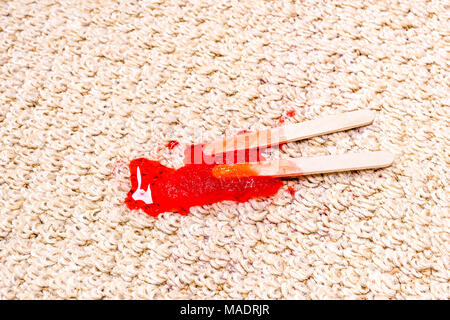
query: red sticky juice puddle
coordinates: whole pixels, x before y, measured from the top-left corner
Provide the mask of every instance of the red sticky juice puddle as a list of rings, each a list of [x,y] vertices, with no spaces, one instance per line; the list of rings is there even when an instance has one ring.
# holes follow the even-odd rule
[[[261,154],[264,149],[250,149],[233,151],[217,155],[210,156],[203,153],[203,144],[187,145],[184,152],[185,156],[184,161],[185,165],[177,170],[163,166],[159,162],[141,158],[132,160],[129,165],[131,176],[131,189],[128,193],[125,202],[130,209],[141,209],[149,215],[157,217],[160,213],[175,211],[185,216],[191,207],[205,205],[227,200],[231,200],[239,202],[244,202],[251,198],[266,197],[275,195],[283,184],[281,179],[269,177],[257,177],[246,171],[245,176],[237,177],[218,177],[213,174],[213,169],[223,164],[244,164],[250,162],[257,162],[266,160]],[[137,189],[146,200],[135,199],[133,195]],[[238,134],[249,133],[244,130]],[[140,178],[140,185],[138,179],[138,167]]]
[[[131,160],[129,165],[131,176],[131,188],[125,201],[130,210],[141,209],[150,216],[157,216],[161,213],[175,211],[185,216],[191,207],[205,205],[227,200],[244,202],[251,198],[274,196],[282,186],[282,180],[278,178],[264,177],[218,178],[213,176],[212,169],[217,165],[204,163],[198,164],[187,164],[177,170],[163,166],[158,162],[142,158]],[[134,200],[133,195],[139,189],[140,194],[148,193],[150,201],[144,200]]]
[[[170,150],[174,149],[178,144],[179,146],[179,142],[175,140],[171,140],[167,145],[168,149]]]

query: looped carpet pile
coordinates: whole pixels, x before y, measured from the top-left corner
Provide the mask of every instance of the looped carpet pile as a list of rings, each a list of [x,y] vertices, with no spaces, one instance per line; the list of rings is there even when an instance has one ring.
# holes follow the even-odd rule
[[[449,299],[449,213],[448,209],[449,145],[449,52],[450,38],[448,2],[415,0],[269,1],[206,0],[94,1],[13,0],[0,2],[0,299],[102,299],[223,298],[321,299],[330,298]],[[130,212],[123,203],[130,184],[127,169],[113,170],[119,162],[143,156],[172,167],[182,166],[184,145],[220,138],[226,134],[272,127],[280,124],[315,119],[325,115],[361,109],[378,110],[376,120],[371,126],[287,144],[273,157],[298,157],[366,150],[389,150],[397,156],[393,166],[385,169],[313,176],[287,180],[282,190],[272,198],[251,200],[245,203],[226,202],[193,208],[188,216],[165,212],[156,219],[136,211]],[[171,139],[181,143],[171,151],[165,146]]]

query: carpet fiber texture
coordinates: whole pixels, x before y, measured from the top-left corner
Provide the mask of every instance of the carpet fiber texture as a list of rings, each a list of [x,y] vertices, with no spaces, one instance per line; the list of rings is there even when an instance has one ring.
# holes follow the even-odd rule
[[[94,299],[159,298],[247,298],[300,299],[449,298],[449,213],[448,209],[449,119],[449,9],[444,1],[399,0],[391,1],[224,1],[208,0],[186,1],[80,1],[1,1],[0,19],[0,299],[90,298]],[[376,120],[371,126],[292,143],[272,152],[271,157],[294,157],[333,154],[365,150],[387,150],[395,153],[395,163],[387,169],[313,176],[287,180],[277,196],[240,203],[228,202],[193,208],[187,216],[167,212],[154,219],[141,212],[128,210],[123,202],[129,189],[129,171],[119,164],[141,156],[160,161],[170,167],[182,166],[184,144],[213,140],[243,130],[253,130],[319,118],[326,115],[362,109],[378,110]],[[165,146],[172,139],[181,143],[172,150]]]

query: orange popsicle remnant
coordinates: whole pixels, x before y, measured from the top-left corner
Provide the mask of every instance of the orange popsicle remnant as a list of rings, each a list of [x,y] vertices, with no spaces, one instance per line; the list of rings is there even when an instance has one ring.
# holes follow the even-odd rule
[[[288,159],[280,159],[276,160],[250,163],[228,164],[223,164],[213,167],[212,172],[213,176],[217,178],[230,178],[264,176],[277,177],[298,176],[303,174],[301,168],[298,167],[295,162]]]
[[[212,174],[217,178],[230,178],[245,177],[258,176],[258,172],[253,169],[251,163],[242,163],[240,164],[236,164],[230,165],[226,164],[220,165],[215,166],[212,170]]]

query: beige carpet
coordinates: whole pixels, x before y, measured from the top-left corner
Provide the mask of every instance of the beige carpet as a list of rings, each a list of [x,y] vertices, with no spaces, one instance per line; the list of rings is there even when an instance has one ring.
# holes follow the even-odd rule
[[[447,1],[221,1],[212,0],[182,1],[68,1],[38,0],[34,1],[1,1],[0,11],[0,299],[90,298],[95,299],[224,298],[325,299],[424,298],[449,299],[449,135],[449,9]],[[389,150],[397,155],[393,166],[383,170],[324,175],[289,180],[275,197],[238,204],[229,202],[193,208],[188,216],[165,212],[156,219],[139,212],[131,212],[122,204],[130,185],[127,169],[112,174],[117,162],[144,156],[174,167],[182,166],[182,144],[170,152],[165,145],[173,138],[183,144],[202,142],[240,131],[276,126],[289,109],[296,110],[296,117],[286,119],[286,123],[315,119],[319,116],[367,108],[379,111],[372,126],[285,145],[280,157],[330,154],[361,150]],[[294,199],[287,191],[288,185],[298,190]]]

